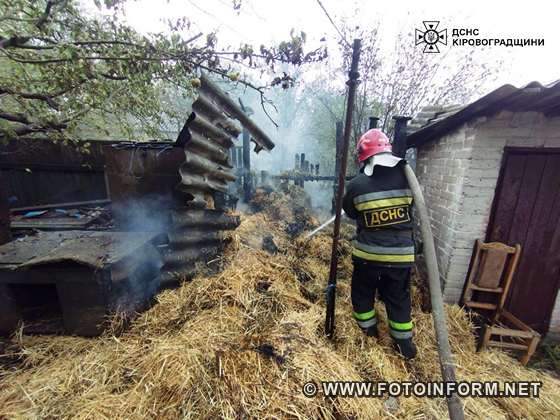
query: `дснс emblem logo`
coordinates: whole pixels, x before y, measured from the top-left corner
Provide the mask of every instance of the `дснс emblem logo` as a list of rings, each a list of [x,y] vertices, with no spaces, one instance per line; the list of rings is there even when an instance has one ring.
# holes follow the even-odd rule
[[[422,21],[425,28],[424,31],[417,29],[415,31],[415,46],[424,42],[425,46],[423,52],[426,53],[438,53],[440,52],[437,44],[440,43],[447,46],[447,28],[437,32],[437,28],[439,25],[439,21]]]

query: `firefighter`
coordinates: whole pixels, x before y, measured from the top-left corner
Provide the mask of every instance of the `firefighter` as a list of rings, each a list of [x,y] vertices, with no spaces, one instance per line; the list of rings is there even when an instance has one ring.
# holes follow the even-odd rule
[[[413,328],[411,317],[410,284],[410,272],[415,259],[411,214],[412,196],[403,170],[404,160],[392,154],[392,146],[386,135],[379,129],[370,129],[360,139],[357,146],[358,160],[361,166],[360,173],[348,183],[346,193],[343,200],[343,209],[349,217],[356,220],[357,234],[352,251],[354,268],[351,287],[351,297],[353,309],[353,315],[359,326],[368,336],[378,337],[377,316],[374,305],[376,290],[385,304],[390,332],[395,350],[407,359],[413,359],[416,354],[416,348],[412,340]]]

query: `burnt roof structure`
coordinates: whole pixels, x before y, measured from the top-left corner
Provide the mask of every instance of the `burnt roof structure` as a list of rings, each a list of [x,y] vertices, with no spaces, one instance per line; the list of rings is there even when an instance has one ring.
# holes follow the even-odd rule
[[[0,170],[8,179],[8,195],[19,207],[12,206],[12,221],[26,232],[31,228],[38,229],[39,233],[14,240],[0,247],[0,334],[12,332],[22,320],[42,331],[52,327],[52,332],[66,331],[74,334],[95,335],[102,331],[104,317],[114,311],[128,310],[132,313],[143,308],[160,287],[190,278],[199,273],[219,268],[218,257],[229,237],[226,232],[240,225],[240,217],[230,213],[234,197],[228,197],[228,183],[236,179],[230,160],[230,150],[243,127],[250,135],[256,151],[273,149],[274,143],[228,95],[203,75],[197,98],[186,112],[188,118],[176,141],[139,142],[105,141],[92,142],[87,154],[75,143],[65,144],[31,139],[0,145]],[[88,216],[77,219],[65,216],[61,208],[69,205],[110,204],[111,216],[107,224],[96,224]],[[0,223],[6,227],[10,217],[8,209],[0,210]]]
[[[560,115],[560,80],[544,86],[538,82],[532,82],[520,89],[508,84],[497,89],[477,100],[463,107],[455,105],[443,107],[433,106],[425,107],[411,123],[407,140],[407,147],[418,147],[430,141],[440,137],[462,125],[466,122],[481,116],[490,116],[504,110],[518,112],[526,112],[531,111],[540,112],[547,116],[553,117]]]
[[[88,336],[97,336],[107,325],[107,315],[118,312],[124,315],[132,315],[137,311],[146,308],[159,287],[159,274],[163,261],[155,246],[157,234],[152,232],[76,231],[61,232],[40,232],[20,238],[0,247],[0,335],[10,334],[23,322],[26,332],[49,333],[67,333]]]
[[[219,254],[225,236],[222,231],[235,229],[240,223],[239,217],[227,214],[227,208],[220,205],[220,195],[227,193],[229,183],[236,179],[229,155],[235,138],[242,132],[238,122],[248,131],[255,146],[255,151],[272,150],[274,143],[243,111],[225,92],[203,75],[197,99],[192,103],[189,116],[175,142],[125,143],[111,144],[104,148],[109,194],[117,224],[129,229],[130,207],[142,207],[151,218],[162,219],[162,230],[168,234],[169,246],[164,255],[165,264],[162,276],[162,283],[171,282],[194,276],[197,271],[196,263],[209,261]]]

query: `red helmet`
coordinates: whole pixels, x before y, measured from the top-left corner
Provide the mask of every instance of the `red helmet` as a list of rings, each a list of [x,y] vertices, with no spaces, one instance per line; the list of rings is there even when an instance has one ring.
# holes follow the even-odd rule
[[[392,152],[392,146],[387,136],[379,129],[371,129],[362,135],[357,144],[358,162],[363,162],[370,157],[383,152]]]

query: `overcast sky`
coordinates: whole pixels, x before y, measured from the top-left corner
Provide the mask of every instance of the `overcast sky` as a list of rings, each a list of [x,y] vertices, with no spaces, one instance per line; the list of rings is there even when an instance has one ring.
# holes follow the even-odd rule
[[[382,21],[381,39],[383,47],[389,54],[394,45],[397,32],[410,29],[412,35],[402,42],[413,42],[414,28],[422,28],[422,20],[439,20],[441,28],[477,28],[481,37],[496,38],[544,38],[546,45],[538,47],[493,47],[492,54],[496,57],[505,57],[508,64],[502,68],[495,83],[489,90],[507,82],[519,86],[534,80],[547,83],[560,79],[560,2],[540,0],[524,1],[504,1],[474,0],[459,2],[434,0],[412,1],[393,0],[381,2],[364,0],[358,1],[322,0],[323,4],[336,23],[344,19],[362,26]],[[126,18],[137,29],[148,32],[164,30],[163,19],[187,16],[200,31],[218,30],[219,39],[225,43],[235,45],[242,42],[257,44],[287,39],[292,28],[308,33],[310,47],[325,35],[333,38],[337,33],[318,4],[317,0],[241,0],[241,13],[237,14],[233,11],[231,0],[138,0],[130,2],[126,9]],[[355,13],[356,4],[361,12]]]
[[[345,19],[350,23],[361,26],[381,24],[380,41],[383,52],[389,57],[395,47],[398,32],[411,34],[400,41],[414,43],[414,28],[421,29],[423,20],[436,20],[441,22],[438,29],[448,28],[450,39],[452,28],[477,28],[482,38],[544,38],[545,45],[538,47],[494,47],[486,59],[498,61],[504,57],[506,65],[501,66],[497,79],[486,86],[480,94],[487,93],[508,82],[519,87],[535,80],[545,84],[560,79],[560,2],[539,0],[526,1],[466,0],[459,2],[448,0],[428,0],[414,1],[392,0],[383,2],[360,0],[320,0],[337,25]],[[289,39],[290,30],[304,31],[308,36],[308,49],[318,46],[322,37],[326,36],[331,42],[330,51],[336,50],[336,45],[332,45],[338,34],[315,0],[241,0],[241,10],[239,14],[233,11],[232,0],[130,0],[125,10],[126,18],[131,25],[143,32],[155,32],[167,29],[162,20],[187,16],[194,25],[194,30],[206,33],[217,29],[220,43],[228,45],[238,45],[243,42],[258,45]],[[291,168],[293,152],[300,152],[294,139],[276,138],[277,131],[269,130],[278,146],[278,152],[271,154],[261,154],[253,162],[254,166],[269,169],[271,160],[285,169]],[[305,72],[306,78],[313,77],[314,70]],[[450,67],[456,58],[446,58]],[[453,48],[474,48],[466,46]],[[361,12],[356,13],[356,5]],[[281,148],[285,153],[278,154]]]

